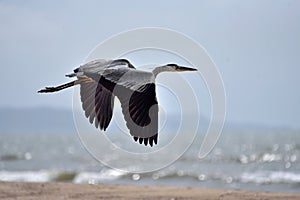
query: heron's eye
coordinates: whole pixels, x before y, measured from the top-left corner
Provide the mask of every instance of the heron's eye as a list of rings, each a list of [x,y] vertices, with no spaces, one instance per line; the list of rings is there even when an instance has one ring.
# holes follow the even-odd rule
[[[168,66],[173,67],[171,68],[178,69],[179,67],[179,66],[175,64],[168,64]]]

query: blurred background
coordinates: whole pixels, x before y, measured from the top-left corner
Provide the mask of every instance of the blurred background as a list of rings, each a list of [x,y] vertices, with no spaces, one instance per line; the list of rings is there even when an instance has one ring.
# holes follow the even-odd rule
[[[136,1],[10,1],[0,0],[0,49],[1,69],[0,90],[2,91],[0,101],[0,181],[68,181],[78,183],[113,183],[192,186],[299,192],[300,188],[300,105],[299,80],[300,24],[300,2],[295,0],[277,1],[264,1],[254,0],[241,2],[232,0],[222,1],[151,1],[146,2]],[[76,132],[72,111],[73,89],[56,94],[43,96],[35,92],[45,86],[59,84],[68,81],[64,76],[83,63],[90,51],[99,43],[117,33],[140,27],[159,27],[173,29],[189,36],[204,47],[217,65],[224,82],[227,99],[227,114],[224,130],[218,143],[210,155],[203,160],[197,160],[197,152],[210,117],[209,94],[205,91],[201,92],[200,103],[203,129],[199,129],[199,136],[188,151],[176,162],[162,170],[145,174],[130,174],[107,168],[93,158],[82,146]],[[142,61],[135,62],[134,57],[130,61],[138,66]],[[145,58],[143,65],[152,62]],[[176,118],[175,112],[169,118]],[[204,84],[200,89],[206,90]],[[133,142],[128,138],[129,145]]]

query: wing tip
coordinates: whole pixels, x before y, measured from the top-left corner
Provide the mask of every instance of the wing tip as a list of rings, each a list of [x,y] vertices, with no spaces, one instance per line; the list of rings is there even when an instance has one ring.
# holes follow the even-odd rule
[[[139,143],[140,144],[145,144],[143,145],[148,146],[148,144],[152,147],[154,146],[152,145],[157,145],[158,139],[158,134],[155,134],[155,135],[148,138],[140,138],[135,136],[133,137],[134,141]]]

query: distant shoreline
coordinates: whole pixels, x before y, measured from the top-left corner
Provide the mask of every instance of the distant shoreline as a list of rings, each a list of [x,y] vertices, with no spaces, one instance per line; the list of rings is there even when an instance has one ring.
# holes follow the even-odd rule
[[[100,184],[94,185],[86,184],[60,183],[51,182],[47,183],[14,182],[0,182],[0,199],[6,200],[15,199],[29,199],[33,200],[48,199],[83,199],[87,200],[106,199],[174,199],[205,199],[209,200],[218,199],[230,199],[234,200],[243,199],[270,199],[274,200],[278,199],[293,200],[300,199],[300,193],[286,193],[250,191],[242,190],[234,190],[216,189],[202,188],[182,187],[160,186],[143,186],[121,185],[116,185]]]

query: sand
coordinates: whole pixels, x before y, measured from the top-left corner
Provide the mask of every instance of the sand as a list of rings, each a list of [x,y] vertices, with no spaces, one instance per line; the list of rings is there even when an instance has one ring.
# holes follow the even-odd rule
[[[99,199],[170,199],[208,199],[206,200],[215,199],[230,199],[237,200],[241,199],[254,200],[264,200],[289,199],[300,200],[300,193],[286,193],[266,192],[248,191],[234,190],[212,189],[201,188],[181,187],[157,186],[143,186],[121,185],[112,185],[102,184],[96,185],[64,183],[39,183],[17,182],[0,182],[0,199],[9,200],[40,200],[51,199],[55,200],[66,199],[94,200]]]

